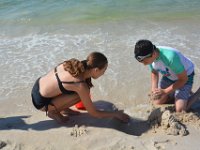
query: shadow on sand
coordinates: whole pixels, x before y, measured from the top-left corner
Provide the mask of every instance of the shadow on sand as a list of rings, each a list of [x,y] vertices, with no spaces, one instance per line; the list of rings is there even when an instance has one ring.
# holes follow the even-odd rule
[[[95,118],[91,116],[86,112],[76,116],[71,116],[69,121],[67,123],[63,124],[62,125],[57,123],[53,120],[46,120],[31,124],[27,124],[25,121],[26,119],[32,117],[30,116],[17,116],[2,118],[0,118],[0,130],[11,130],[15,129],[20,130],[36,130],[40,131],[45,130],[56,128],[65,127],[72,127],[76,124],[79,126],[83,125],[88,126],[92,126],[102,128],[111,128],[125,133],[131,135],[139,136],[149,130],[149,126],[146,120],[142,120],[135,118],[131,118],[129,122],[130,123],[123,123],[116,119],[101,119]],[[94,103],[97,108],[97,109],[109,111],[113,111],[113,104],[109,102],[102,100],[95,102]]]
[[[200,99],[199,97],[198,101],[197,101],[192,105],[190,110],[191,112],[195,112],[196,113],[200,116]]]

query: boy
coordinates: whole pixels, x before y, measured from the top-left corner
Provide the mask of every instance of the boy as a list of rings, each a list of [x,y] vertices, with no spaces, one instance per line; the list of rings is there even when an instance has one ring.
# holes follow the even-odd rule
[[[175,107],[177,112],[186,111],[188,101],[191,91],[193,83],[194,73],[194,64],[187,58],[181,53],[177,50],[173,48],[164,46],[157,46],[153,45],[151,41],[147,40],[140,40],[136,43],[134,53],[137,60],[145,65],[149,65],[151,72],[151,89],[153,94],[161,96],[159,98],[153,101],[153,103],[158,105],[161,104],[169,103],[171,97],[175,99]],[[159,73],[163,75],[160,81],[159,80]],[[159,89],[158,87],[158,81],[160,85]]]

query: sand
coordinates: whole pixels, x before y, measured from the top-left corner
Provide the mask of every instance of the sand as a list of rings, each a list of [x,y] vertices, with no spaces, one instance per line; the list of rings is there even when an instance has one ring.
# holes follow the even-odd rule
[[[30,109],[19,110],[19,106],[12,105],[6,101],[2,101],[0,107],[0,149],[7,150],[175,150],[179,149],[184,150],[199,150],[200,128],[200,123],[198,114],[192,113],[183,113],[181,114],[173,113],[172,109],[167,108],[174,108],[168,106],[153,108],[149,105],[148,109],[141,109],[136,111],[124,110],[126,112],[131,116],[130,122],[126,124],[122,123],[115,119],[99,119],[92,117],[85,111],[81,111],[81,114],[77,116],[70,116],[70,120],[64,124],[59,124],[44,115],[45,113],[36,110],[28,103]],[[176,118],[175,120],[181,124],[181,126],[187,134],[183,134],[178,131],[177,134],[169,134],[169,130],[173,125],[169,123],[170,114],[171,115]],[[94,101],[95,104],[98,109],[111,110],[115,109],[118,107],[109,102],[103,101]],[[143,118],[138,117],[136,118],[138,112],[142,113]],[[138,108],[134,108],[131,110],[135,110]],[[164,116],[164,112],[166,112]],[[9,108],[11,109],[4,109]]]

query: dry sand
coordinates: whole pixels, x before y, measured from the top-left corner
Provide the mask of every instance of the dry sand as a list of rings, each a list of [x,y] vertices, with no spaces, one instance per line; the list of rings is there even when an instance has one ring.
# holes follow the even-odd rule
[[[169,130],[171,124],[162,126],[165,123],[149,119],[154,113],[160,111],[160,108],[150,108],[142,109],[133,108],[130,110],[125,110],[132,118],[128,124],[122,123],[114,119],[98,119],[91,117],[88,113],[84,111],[78,116],[71,116],[69,121],[64,124],[57,124],[56,122],[45,116],[45,113],[36,110],[29,104],[29,109],[24,109],[19,111],[20,107],[7,101],[2,101],[0,107],[0,149],[7,150],[178,150],[176,149],[185,150],[199,150],[200,128],[199,116],[191,113],[185,114],[173,114],[176,118],[185,128],[187,132],[187,135],[179,134],[168,134],[167,130]],[[95,104],[99,109],[112,110],[116,108],[113,104],[105,101],[96,101]],[[138,112],[144,116],[141,120],[140,117],[136,118]],[[160,116],[162,119],[162,112]]]

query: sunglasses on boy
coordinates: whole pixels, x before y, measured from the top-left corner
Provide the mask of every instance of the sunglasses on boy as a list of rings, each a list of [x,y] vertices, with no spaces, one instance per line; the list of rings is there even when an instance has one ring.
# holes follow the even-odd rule
[[[149,53],[151,54],[148,54],[144,56],[135,56],[136,59],[140,62],[144,60],[146,58],[151,57],[153,53]]]

